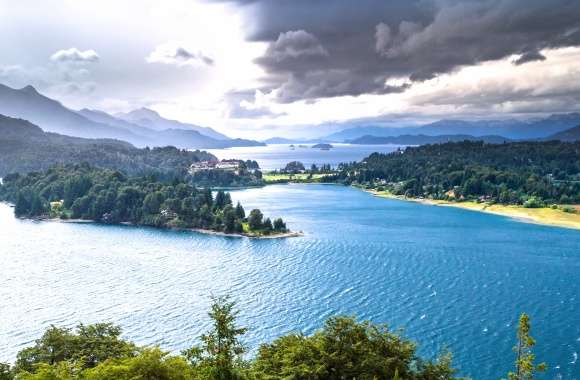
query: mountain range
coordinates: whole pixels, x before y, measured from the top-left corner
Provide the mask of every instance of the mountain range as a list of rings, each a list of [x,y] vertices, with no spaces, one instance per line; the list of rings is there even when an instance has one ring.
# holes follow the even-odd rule
[[[126,141],[138,147],[151,146],[165,146],[169,145],[185,149],[210,148],[224,148],[240,146],[260,146],[265,144],[253,140],[237,139],[232,139],[210,128],[180,122],[163,118],[155,111],[143,108],[124,114],[114,116],[101,111],[84,109],[77,112],[66,107],[59,102],[41,94],[33,86],[27,86],[21,89],[14,89],[0,84],[0,114],[8,116],[27,120],[39,126],[44,130],[70,136],[89,138],[110,138]]]
[[[576,126],[576,127],[557,133],[546,138],[546,140],[550,140],[571,141],[576,141],[580,140],[580,125]]]
[[[345,129],[322,138],[306,140],[275,137],[261,142],[243,139],[233,139],[210,128],[164,118],[154,110],[141,108],[129,112],[112,115],[99,110],[83,109],[79,111],[71,110],[55,100],[40,94],[33,86],[27,86],[21,89],[14,89],[0,84],[0,114],[27,120],[39,126],[46,131],[71,136],[87,138],[105,138],[126,141],[137,147],[173,146],[183,149],[196,149],[225,148],[243,146],[261,146],[268,144],[312,143],[325,142],[349,142],[357,144],[403,144],[416,145],[449,141],[468,140],[481,140],[492,142],[514,140],[575,139],[578,132],[567,130],[580,124],[580,113],[556,114],[548,117],[525,120],[442,120],[421,126],[401,127],[359,126]]]
[[[198,125],[183,123],[176,120],[172,120],[161,117],[156,111],[146,108],[141,108],[125,113],[118,113],[114,115],[117,120],[120,120],[158,131],[170,129],[189,130],[194,130],[205,136],[218,140],[229,140],[229,137],[216,131],[211,128],[198,126]]]
[[[400,127],[361,126],[345,129],[322,138],[320,140],[335,142],[343,142],[357,139],[364,136],[391,137],[406,135],[440,136],[445,135],[467,135],[476,137],[489,136],[500,136],[513,140],[522,140],[541,139],[576,126],[580,124],[580,113],[571,113],[567,114],[557,114],[542,118],[526,120],[479,120],[475,121],[455,120],[443,120],[420,126]]]
[[[452,142],[457,142],[469,140],[474,141],[482,141],[493,144],[499,144],[512,141],[512,140],[499,136],[492,135],[478,136],[455,134],[457,135],[440,135],[436,136],[418,135],[383,136],[374,136],[368,135],[347,141],[352,144],[373,145],[387,144],[406,145],[414,145],[437,144]]]

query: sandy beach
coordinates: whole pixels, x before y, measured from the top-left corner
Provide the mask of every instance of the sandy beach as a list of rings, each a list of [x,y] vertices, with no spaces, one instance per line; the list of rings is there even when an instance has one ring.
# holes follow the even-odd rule
[[[362,189],[365,191],[379,197],[419,203],[427,205],[450,207],[456,207],[469,210],[494,214],[512,218],[522,222],[569,228],[576,229],[580,229],[580,213],[569,213],[558,209],[546,208],[525,208],[521,206],[479,203],[473,201],[453,202],[438,200],[411,198],[395,195],[388,192]]]

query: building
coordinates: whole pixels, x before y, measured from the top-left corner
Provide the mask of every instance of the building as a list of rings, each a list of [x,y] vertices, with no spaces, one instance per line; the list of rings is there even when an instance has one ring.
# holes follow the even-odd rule
[[[241,163],[237,160],[224,160],[220,161],[203,161],[195,162],[190,165],[189,172],[191,174],[198,172],[214,170],[219,170],[236,172],[236,174],[239,174]]]

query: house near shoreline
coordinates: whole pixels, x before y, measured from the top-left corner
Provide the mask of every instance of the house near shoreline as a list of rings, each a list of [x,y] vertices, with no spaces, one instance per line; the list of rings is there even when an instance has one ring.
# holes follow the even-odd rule
[[[63,207],[64,203],[64,200],[60,200],[56,201],[53,201],[49,203],[50,205],[50,209],[54,211],[59,210]]]
[[[191,174],[204,171],[219,170],[235,172],[237,174],[239,174],[241,167],[242,169],[241,161],[237,160],[222,160],[220,161],[203,161],[195,162],[190,165],[189,172]]]

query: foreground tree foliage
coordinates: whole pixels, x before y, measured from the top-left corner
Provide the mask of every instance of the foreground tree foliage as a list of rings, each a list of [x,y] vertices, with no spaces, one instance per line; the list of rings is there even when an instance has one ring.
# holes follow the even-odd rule
[[[387,154],[374,153],[359,163],[343,164],[339,166],[339,173],[326,179],[351,184],[359,184],[380,190],[387,190],[398,195],[439,199],[473,200],[480,199],[507,204],[518,204],[527,207],[541,207],[552,204],[580,204],[580,142],[523,142],[499,144],[490,144],[474,141],[428,145],[413,147]]]
[[[390,331],[386,325],[379,325],[368,322],[359,323],[353,317],[333,317],[326,321],[323,329],[310,336],[295,334],[282,337],[269,344],[262,345],[253,366],[255,377],[261,379],[325,379],[329,380],[354,379],[392,379],[396,377],[403,379],[452,379],[455,372],[451,366],[451,356],[445,353],[437,362],[424,361],[417,357],[415,344],[397,334]]]
[[[536,342],[530,335],[531,325],[530,320],[528,315],[524,313],[520,316],[517,332],[517,343],[514,349],[516,355],[515,368],[515,372],[510,372],[508,376],[508,380],[533,380],[535,373],[543,372],[547,369],[546,363],[534,364],[535,359],[535,355],[532,350]]]
[[[238,312],[229,297],[216,297],[209,313],[213,327],[199,338],[200,344],[186,350],[180,355],[172,355],[156,347],[139,347],[120,338],[120,329],[110,324],[80,325],[74,330],[50,327],[34,346],[21,350],[14,368],[0,365],[0,380],[105,380],[111,379],[134,380],[242,380],[296,379],[361,380],[371,379],[442,380],[455,379],[450,354],[445,354],[436,361],[423,360],[417,356],[415,344],[382,325],[369,322],[357,322],[353,317],[333,317],[326,322],[322,329],[310,336],[292,334],[278,338],[270,344],[262,344],[254,360],[244,360],[242,355],[247,351],[241,340],[247,329],[237,326],[236,320]]]
[[[99,323],[92,325],[79,324],[74,332],[70,329],[51,326],[34,345],[19,352],[16,363],[16,369],[20,371],[34,371],[35,367],[42,363],[50,365],[66,361],[72,361],[82,369],[91,368],[109,359],[130,357],[136,355],[138,351],[136,345],[120,339],[121,331],[120,327],[105,323]]]
[[[91,220],[106,223],[127,223],[160,227],[193,228],[221,231],[227,233],[248,233],[256,235],[287,232],[285,223],[279,219],[273,226],[269,219],[246,221],[244,208],[239,204],[234,208],[230,195],[220,190],[214,197],[210,188],[199,189],[182,180],[161,181],[154,177],[130,177],[121,172],[109,169],[99,169],[87,164],[56,166],[44,172],[34,172],[26,175],[14,174],[7,175],[0,186],[0,200],[14,203],[16,217],[44,217]],[[252,215],[263,214],[258,210],[252,210]]]
[[[13,379],[13,375],[11,371],[10,366],[9,364],[0,362],[0,380],[11,380]]]
[[[243,344],[240,340],[241,336],[246,333],[247,329],[236,326],[236,322],[237,310],[234,310],[235,304],[227,297],[218,297],[213,299],[213,303],[209,315],[213,323],[212,330],[202,335],[200,339],[202,343],[200,346],[195,346],[183,352],[183,354],[196,370],[197,375],[202,378],[221,380],[240,379],[244,378],[243,370],[246,366],[242,356],[246,350]]]

